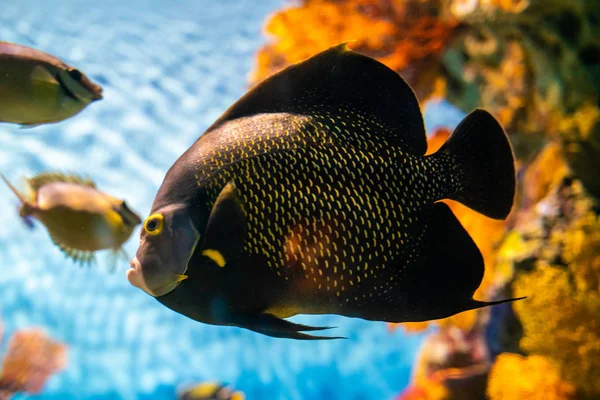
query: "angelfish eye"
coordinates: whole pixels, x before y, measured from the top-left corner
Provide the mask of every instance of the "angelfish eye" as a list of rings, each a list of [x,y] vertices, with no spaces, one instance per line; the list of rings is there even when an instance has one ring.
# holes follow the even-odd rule
[[[80,71],[76,69],[73,69],[69,71],[69,73],[70,77],[76,81],[80,81],[82,79],[82,75]]]
[[[152,235],[156,235],[160,234],[163,228],[164,224],[164,218],[162,214],[153,214],[147,218],[144,224],[144,229],[147,234]]]

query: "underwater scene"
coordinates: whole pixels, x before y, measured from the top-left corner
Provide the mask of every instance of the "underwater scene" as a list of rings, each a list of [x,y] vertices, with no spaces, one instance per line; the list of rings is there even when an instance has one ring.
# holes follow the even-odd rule
[[[549,1],[545,0],[102,0],[0,0],[0,207],[5,229],[0,230],[0,399],[294,400],[298,399],[409,400],[600,400],[600,3],[596,0]]]

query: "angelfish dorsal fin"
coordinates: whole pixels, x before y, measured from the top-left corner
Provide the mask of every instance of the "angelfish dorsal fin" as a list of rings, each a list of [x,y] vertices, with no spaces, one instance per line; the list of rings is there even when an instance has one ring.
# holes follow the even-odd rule
[[[73,174],[67,174],[56,172],[50,172],[48,173],[41,173],[35,176],[28,179],[28,183],[32,191],[36,192],[39,188],[47,184],[60,182],[65,183],[71,183],[78,184],[94,188],[96,187],[94,183],[91,179],[86,178]]]
[[[310,116],[318,114],[336,120],[342,120],[348,126],[359,120],[372,123],[374,134],[384,138],[391,144],[400,146],[413,154],[424,155],[427,146],[423,118],[417,98],[408,83],[394,71],[376,60],[348,49],[345,43],[330,48],[304,61],[290,66],[259,83],[233,105],[208,129],[207,133],[225,123],[240,118],[266,113],[287,113]],[[348,134],[347,139],[352,140],[356,136]],[[341,129],[340,135],[350,131]]]
[[[204,239],[201,249],[201,255],[211,259],[218,267],[225,267],[230,260],[238,256],[242,250],[247,230],[245,215],[242,203],[237,194],[236,186],[234,182],[228,182],[222,190],[212,208],[204,234]]]

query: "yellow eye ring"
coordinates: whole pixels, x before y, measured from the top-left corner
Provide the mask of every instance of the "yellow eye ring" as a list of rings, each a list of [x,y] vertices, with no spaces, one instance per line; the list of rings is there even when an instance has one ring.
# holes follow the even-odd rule
[[[144,229],[147,234],[154,236],[158,235],[162,232],[164,225],[164,218],[162,214],[154,214],[149,216],[144,223]]]

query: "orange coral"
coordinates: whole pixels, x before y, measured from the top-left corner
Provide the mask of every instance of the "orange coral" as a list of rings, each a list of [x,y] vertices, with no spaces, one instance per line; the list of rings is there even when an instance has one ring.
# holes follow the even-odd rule
[[[491,369],[488,383],[487,394],[490,400],[569,400],[575,398],[575,387],[561,379],[559,369],[552,361],[544,357],[533,355],[526,357],[516,354],[504,353],[499,355]]]
[[[444,384],[443,380],[438,377],[425,378],[420,384],[415,384],[410,386],[395,399],[397,400],[452,400],[450,392]]]
[[[411,385],[397,398],[403,400],[415,399],[434,400],[462,400],[479,399],[484,391],[489,365],[488,359],[489,357],[482,331],[478,330],[473,330],[466,332],[456,327],[448,326],[427,337],[420,351],[413,373]]]
[[[424,98],[431,93],[434,82],[439,75],[439,58],[444,48],[450,40],[457,25],[454,20],[443,20],[435,15],[431,15],[431,10],[439,9],[439,1],[422,1],[345,0],[312,0],[303,2],[300,6],[287,8],[274,14],[267,23],[265,29],[276,41],[258,51],[256,68],[251,77],[253,84],[258,82],[292,63],[299,62],[329,47],[344,42],[353,41],[349,46],[357,51],[376,58],[394,70],[402,72],[412,85],[417,85],[416,90],[419,97]]]
[[[556,143],[549,143],[526,170],[524,178],[522,206],[525,208],[537,203],[548,194],[552,186],[561,181],[569,172],[567,167],[561,154],[561,147]]]
[[[10,339],[3,363],[0,376],[0,388],[7,393],[25,392],[30,393],[39,393],[42,389],[49,376],[65,368],[66,364],[66,350],[65,346],[54,341],[38,330],[33,329],[26,331],[19,331]]]
[[[478,400],[482,398],[484,393],[487,379],[488,370],[488,366],[483,364],[462,368],[450,368],[437,371],[428,376],[416,381],[397,397],[397,400]]]

